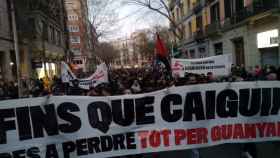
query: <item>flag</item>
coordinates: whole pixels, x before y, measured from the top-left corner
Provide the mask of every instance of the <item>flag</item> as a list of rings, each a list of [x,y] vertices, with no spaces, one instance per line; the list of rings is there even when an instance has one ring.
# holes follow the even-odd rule
[[[158,33],[156,35],[157,39],[156,40],[156,56],[157,60],[161,61],[164,64],[168,74],[167,73],[167,77],[170,77],[171,75],[171,67],[169,62],[167,58],[168,56],[168,52],[166,47],[164,43],[161,39]]]
[[[157,36],[156,43],[156,54],[161,57],[167,57],[167,50],[165,46],[158,33],[155,35]]]

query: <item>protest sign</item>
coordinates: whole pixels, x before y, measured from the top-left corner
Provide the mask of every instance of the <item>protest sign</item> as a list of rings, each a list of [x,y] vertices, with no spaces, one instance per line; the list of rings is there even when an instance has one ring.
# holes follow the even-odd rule
[[[92,74],[89,78],[79,79],[77,78],[66,63],[62,62],[61,67],[62,65],[62,68],[61,75],[63,83],[70,83],[70,86],[72,86],[72,82],[77,79],[79,83],[79,87],[83,89],[90,89],[91,87],[95,87],[100,84],[109,82],[108,75],[108,71],[107,67],[105,63],[103,63],[97,66],[97,68],[94,74]]]
[[[230,74],[231,70],[232,60],[232,56],[228,54],[224,55],[214,56],[210,57],[197,59],[177,59],[173,58],[172,61],[172,69],[173,75],[177,76],[184,77],[185,73],[204,74],[208,74],[206,73],[211,72],[216,76],[226,76]]]
[[[171,88],[151,93],[132,95],[105,97],[78,97],[68,96],[14,100],[0,102],[0,158],[9,158],[20,157],[27,158],[89,158],[96,157],[101,158],[144,153],[189,149],[204,147],[227,143],[241,143],[271,141],[280,141],[280,81],[264,81],[262,82],[220,83],[206,84]]]

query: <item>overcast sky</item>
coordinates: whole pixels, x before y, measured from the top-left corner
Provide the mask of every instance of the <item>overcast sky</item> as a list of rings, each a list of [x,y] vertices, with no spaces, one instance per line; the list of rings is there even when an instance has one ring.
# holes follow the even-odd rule
[[[168,26],[168,22],[165,18],[158,14],[153,12],[151,12],[144,8],[144,9],[138,6],[130,5],[124,5],[118,4],[116,9],[119,18],[118,27],[119,28],[116,34],[109,38],[117,39],[115,38],[123,37],[127,37],[133,32],[137,30],[148,28],[150,28],[156,25],[161,25]]]

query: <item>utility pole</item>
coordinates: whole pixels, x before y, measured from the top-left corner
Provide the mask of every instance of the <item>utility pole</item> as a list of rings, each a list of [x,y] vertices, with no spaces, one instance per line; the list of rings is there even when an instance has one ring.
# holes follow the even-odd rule
[[[22,96],[21,86],[20,69],[20,60],[19,51],[18,36],[17,31],[16,20],[15,13],[14,0],[10,0],[11,11],[12,25],[13,34],[14,44],[15,53],[16,59],[17,75],[18,91],[18,95],[20,99]]]

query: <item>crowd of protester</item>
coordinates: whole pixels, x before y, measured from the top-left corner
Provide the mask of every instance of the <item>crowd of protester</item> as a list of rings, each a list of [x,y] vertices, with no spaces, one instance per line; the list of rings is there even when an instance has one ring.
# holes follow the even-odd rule
[[[174,86],[182,86],[187,85],[211,83],[216,82],[235,82],[246,81],[269,80],[280,80],[280,66],[278,69],[274,66],[263,66],[265,67],[255,66],[254,68],[250,68],[246,69],[243,65],[239,66],[233,66],[231,71],[231,75],[227,76],[217,77],[210,72],[205,75],[203,74],[197,74],[185,73],[185,77],[177,77],[179,76],[170,77],[164,68],[154,69],[150,68],[134,69],[125,69],[111,70],[109,73],[110,82],[98,85],[97,87],[93,87],[88,90],[83,90],[78,87],[78,80],[74,81],[72,87],[68,84],[62,83],[61,79],[56,77],[53,78],[51,83],[47,83],[42,79],[37,79],[31,80],[29,84],[25,83],[22,85],[27,89],[24,93],[24,97],[36,97],[48,95],[68,95],[91,96],[105,96],[129,94],[134,94],[145,93],[155,91]],[[18,98],[18,85],[14,82],[5,82],[0,79],[0,100],[13,99]]]
[[[270,80],[280,80],[280,69],[273,66],[269,66],[263,67],[257,66],[254,68],[245,69],[245,66],[233,66],[231,71],[231,75],[227,76],[217,77],[210,72],[205,75],[203,74],[197,74],[185,73],[185,77],[173,76],[175,77],[170,77],[164,68],[161,68],[156,70],[147,68],[145,69],[121,69],[110,71],[109,75],[110,83],[105,84],[101,84],[97,87],[93,87],[88,91],[83,90],[78,87],[78,81],[73,88],[68,86],[69,85],[60,86],[63,85],[59,79],[53,84],[53,93],[56,95],[76,95],[99,96],[124,95],[125,94],[136,94],[152,92],[174,86],[180,86],[189,85],[210,83],[217,82],[236,82],[247,81]],[[63,89],[67,91],[62,92]]]
[[[38,97],[50,95],[54,95],[58,96],[63,95],[90,96],[106,96],[130,94],[136,94],[152,92],[174,86],[179,86],[210,83],[219,82],[238,82],[245,81],[274,80],[280,80],[280,69],[273,66],[266,66],[262,67],[258,66],[246,69],[243,65],[239,66],[232,66],[231,73],[229,76],[224,76],[216,77],[210,72],[206,74],[197,74],[185,73],[184,77],[175,76],[171,77],[169,72],[168,72],[162,67],[155,69],[151,68],[133,69],[127,69],[109,70],[109,83],[101,84],[95,87],[90,88],[90,90],[86,90],[79,88],[79,81],[77,80],[73,81],[71,87],[68,83],[63,83],[60,78],[54,77],[51,82],[40,79],[31,80],[29,84],[25,82],[22,83],[23,91],[24,97]],[[0,79],[0,100],[14,99],[18,99],[18,85],[14,82],[5,82]],[[255,144],[245,144],[243,153],[251,155],[252,158],[256,158],[256,148]],[[128,157],[138,158],[144,155],[135,155]],[[193,155],[197,155],[198,150],[192,150]],[[197,158],[200,156],[191,156]],[[243,156],[247,158],[251,156]]]

